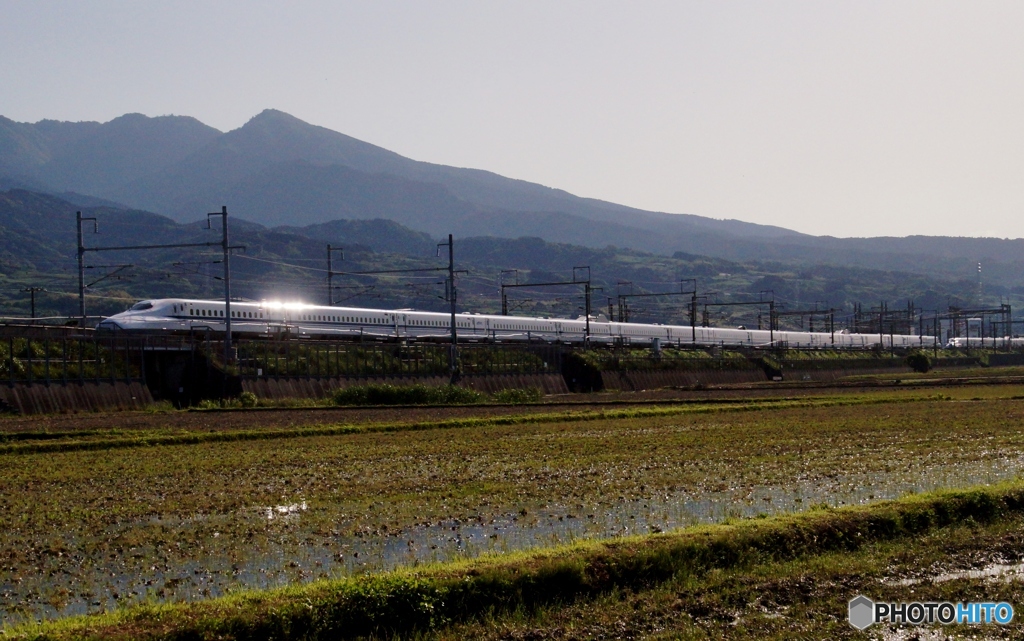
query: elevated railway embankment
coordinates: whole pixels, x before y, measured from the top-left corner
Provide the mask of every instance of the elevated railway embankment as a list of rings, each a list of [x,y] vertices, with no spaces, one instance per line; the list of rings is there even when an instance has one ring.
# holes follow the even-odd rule
[[[384,341],[322,340],[296,337],[244,338],[236,341],[231,365],[223,364],[223,343],[208,335],[172,336],[114,335],[67,327],[0,326],[0,410],[29,414],[141,408],[156,401],[168,401],[179,407],[193,406],[203,400],[236,396],[247,390],[262,398],[323,398],[340,388],[371,383],[442,385],[452,382],[449,345]],[[910,373],[901,353],[870,351],[837,354],[824,351],[703,348],[681,349],[584,348],[546,343],[528,344],[479,343],[459,346],[456,384],[490,394],[508,388],[540,388],[545,394],[723,386],[835,381],[857,375]],[[1024,365],[1024,353],[1006,353],[942,356],[940,351],[934,361],[937,366],[952,369],[992,365]]]

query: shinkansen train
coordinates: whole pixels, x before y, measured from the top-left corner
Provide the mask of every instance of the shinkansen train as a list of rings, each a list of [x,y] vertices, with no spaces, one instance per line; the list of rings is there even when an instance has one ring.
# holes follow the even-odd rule
[[[950,338],[947,342],[946,347],[951,348],[981,348],[988,347],[992,348],[1012,346],[1013,347],[1020,347],[1024,346],[1024,338],[1007,336],[999,337],[983,337],[973,336],[971,337],[958,337]]]
[[[421,311],[373,309],[274,302],[232,302],[230,306],[231,330],[233,335],[289,335],[314,338],[348,338],[370,340],[401,340],[450,341],[451,314]],[[934,345],[932,336],[779,331],[718,328],[602,321],[591,319],[589,325],[589,344],[682,345],[688,344],[761,347],[780,346],[807,348],[869,348],[880,344],[885,348],[905,348]],[[174,299],[142,300],[125,312],[106,318],[96,326],[101,331],[161,333],[224,332],[226,328],[225,301]],[[568,319],[508,316],[456,313],[457,336],[460,341],[545,342],[584,343],[588,335],[586,318]]]

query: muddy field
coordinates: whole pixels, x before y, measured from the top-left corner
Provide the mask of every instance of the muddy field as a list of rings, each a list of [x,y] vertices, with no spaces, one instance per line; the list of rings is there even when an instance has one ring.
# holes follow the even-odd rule
[[[4,622],[98,611],[144,600],[202,599],[244,587],[257,588],[508,550],[540,547],[584,538],[653,532],[727,518],[803,510],[811,505],[857,503],[933,488],[969,485],[1016,477],[1024,467],[1024,403],[1019,386],[962,389],[861,391],[735,402],[572,404],[578,414],[558,415],[566,406],[190,412],[48,417],[42,426],[37,419],[5,419],[3,429],[22,435],[31,430],[96,432],[93,448],[60,452],[9,451],[0,455],[0,532],[0,593]],[[245,432],[238,440],[124,447],[123,437],[181,432],[230,432]],[[277,432],[272,439],[254,437],[261,429],[359,423],[380,428],[395,420],[395,430],[329,434]],[[431,428],[429,420],[468,419]],[[514,420],[544,412],[543,420]]]
[[[541,403],[511,407],[503,405],[477,405],[458,407],[408,407],[360,408],[356,407],[274,408],[219,410],[89,412],[30,416],[0,415],[0,435],[27,432],[64,432],[106,430],[130,431],[159,429],[176,430],[233,430],[298,427],[321,424],[349,423],[354,424],[436,421],[449,419],[566,411],[600,410],[612,407],[635,407],[720,400],[734,402],[767,399],[828,396],[839,397],[862,394],[866,391],[863,386],[802,386],[693,390],[660,390],[548,396]],[[992,394],[989,390],[1018,389],[1014,386],[997,385],[943,386],[939,388],[896,387],[890,384],[882,387],[869,386],[869,391],[896,391],[901,393],[933,395],[939,391],[960,397]],[[1006,391],[995,391],[1001,396]]]

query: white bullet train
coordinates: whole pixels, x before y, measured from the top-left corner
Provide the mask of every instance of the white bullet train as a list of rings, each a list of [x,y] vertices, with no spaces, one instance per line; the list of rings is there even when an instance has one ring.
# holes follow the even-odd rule
[[[999,337],[983,337],[974,336],[970,337],[956,337],[948,339],[946,346],[948,348],[992,348],[1012,346],[1013,347],[1020,347],[1024,346],[1024,338],[1007,336]]]
[[[440,342],[450,340],[450,314],[408,310],[393,310],[321,306],[298,303],[265,302],[231,302],[231,334],[265,336],[287,334],[298,337],[379,340],[409,339]],[[782,346],[805,348],[871,348],[881,343],[884,348],[907,348],[934,345],[932,336],[805,332],[717,328],[601,321],[592,318],[589,325],[590,344],[681,345],[687,344],[761,347]],[[143,300],[125,312],[106,318],[96,326],[99,331],[152,333],[225,332],[225,301],[176,299]],[[456,315],[457,333],[459,341],[547,342],[582,343],[587,337],[586,319],[542,318],[461,313]]]

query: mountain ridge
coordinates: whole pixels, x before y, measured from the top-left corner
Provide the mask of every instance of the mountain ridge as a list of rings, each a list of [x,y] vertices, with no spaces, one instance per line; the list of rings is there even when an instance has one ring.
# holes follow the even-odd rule
[[[590,265],[594,285],[606,292],[594,302],[596,308],[605,308],[601,301],[619,291],[621,281],[630,281],[627,292],[678,292],[681,278],[698,278],[700,291],[720,292],[708,300],[749,300],[764,289],[773,289],[778,304],[805,309],[820,302],[852,311],[852,304],[911,298],[919,305],[936,308],[952,299],[966,301],[978,290],[972,281],[857,268],[794,265],[778,262],[741,262],[683,253],[670,257],[612,247],[596,248],[529,237],[509,239],[489,235],[461,239],[456,242],[456,265],[469,270],[460,283],[460,302],[467,311],[496,311],[501,270],[518,269],[521,282],[564,280],[576,265]],[[99,236],[87,228],[86,247],[208,242],[219,240],[219,229],[208,230],[200,220],[185,224],[156,213],[105,206],[85,207],[49,195],[20,190],[0,191],[0,310],[24,309],[26,286],[46,287],[46,304],[54,313],[74,314],[77,307],[75,210],[99,219]],[[388,220],[341,220],[298,227],[268,227],[232,216],[231,241],[247,248],[231,260],[234,295],[252,299],[283,298],[316,302],[326,299],[326,244],[344,248],[344,257],[335,255],[335,272],[416,267],[443,269],[446,261],[435,256],[437,238]],[[209,298],[223,295],[216,249],[198,247],[88,254],[89,313],[111,313],[139,298],[172,296]],[[443,287],[438,276],[419,277],[408,274],[378,278],[337,274],[333,284],[356,306],[443,308]],[[522,293],[521,299],[534,299],[533,313],[574,316],[580,303],[578,286],[561,291]],[[678,301],[646,299],[631,308],[656,323],[687,311]],[[1012,295],[1017,300],[1024,292],[1013,280],[994,275],[985,288],[983,300],[990,304]]]
[[[679,253],[716,256],[729,260],[773,260],[796,263],[868,266],[972,278],[977,262],[998,263],[997,270],[1024,277],[1024,240],[958,238],[929,236],[866,238],[816,237],[773,226],[643,210],[574,195],[566,191],[489,172],[419,161],[269,108],[236,129],[223,133],[190,117],[127,114],[106,123],[16,122],[0,116],[0,188],[21,188],[59,194],[77,202],[123,206],[167,215],[178,221],[199,219],[209,209],[226,203],[235,215],[267,226],[324,224],[332,220],[385,218],[438,238],[452,232],[457,237],[493,235],[509,238],[531,236],[594,247],[617,246],[670,256]]]

